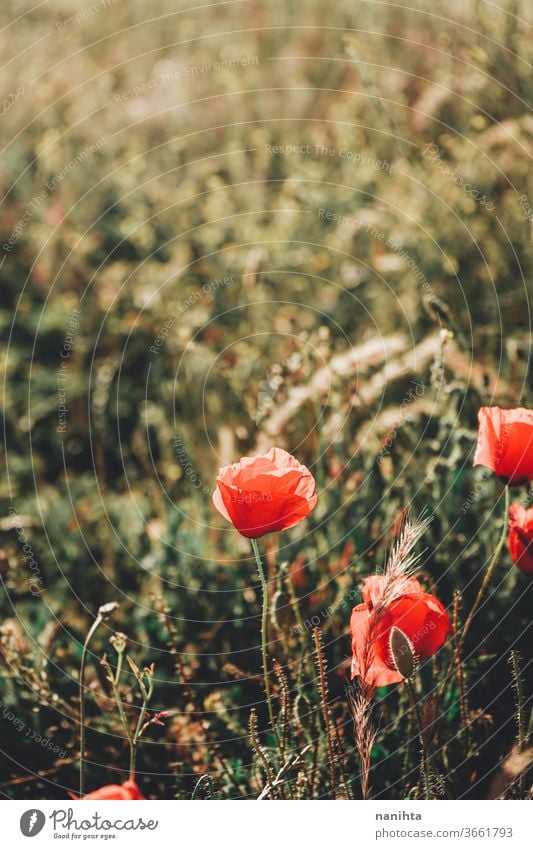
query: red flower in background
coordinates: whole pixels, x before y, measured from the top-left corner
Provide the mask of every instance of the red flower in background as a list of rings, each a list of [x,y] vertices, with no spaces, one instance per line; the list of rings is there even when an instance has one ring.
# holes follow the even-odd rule
[[[145,798],[134,781],[127,780],[123,785],[112,784],[101,787],[97,790],[83,796],[83,800],[145,800]]]
[[[363,603],[353,609],[351,618],[352,652],[351,677],[361,676],[371,686],[377,687],[400,682],[403,677],[395,666],[390,649],[391,630],[396,627],[407,637],[417,658],[424,659],[434,654],[444,643],[452,628],[448,614],[439,600],[433,595],[423,592],[420,583],[415,578],[403,578],[399,592],[387,603],[381,603],[386,581],[385,576],[373,575],[364,581],[362,592]]]
[[[514,504],[510,506],[509,515],[509,548],[512,558],[519,569],[526,574],[533,575],[533,508],[527,509],[518,504]]]
[[[533,410],[522,408],[503,410],[498,407],[482,407],[478,412],[479,424],[478,440],[473,465],[483,465],[488,467],[507,484],[517,485],[533,479]]]
[[[254,539],[269,533],[284,530],[295,525],[307,517],[316,506],[317,500],[314,479],[309,470],[283,449],[272,448],[265,456],[244,457],[237,463],[220,469],[217,478],[217,487],[213,495],[213,501],[217,509],[243,536]]]

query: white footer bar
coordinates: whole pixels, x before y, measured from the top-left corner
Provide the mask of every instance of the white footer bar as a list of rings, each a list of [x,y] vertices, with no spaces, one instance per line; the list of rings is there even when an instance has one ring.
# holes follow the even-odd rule
[[[18,801],[5,802],[2,807],[2,845],[9,849],[22,846],[37,849],[76,844],[85,846],[164,849],[184,846],[205,849],[229,846],[234,849],[288,849],[292,846],[308,849],[331,846],[348,847],[404,847],[427,849],[438,847],[481,849],[530,849],[533,845],[530,802],[472,801],[397,802],[336,802],[313,801],[256,803],[232,801],[47,802],[30,803]]]

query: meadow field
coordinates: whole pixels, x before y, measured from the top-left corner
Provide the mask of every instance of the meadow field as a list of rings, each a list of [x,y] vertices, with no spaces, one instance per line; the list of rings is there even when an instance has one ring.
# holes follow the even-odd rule
[[[234,0],[193,4],[178,0],[3,0],[0,15],[2,86],[0,109],[0,352],[3,374],[0,498],[0,798],[65,800],[96,792],[151,799],[526,799],[532,795],[533,510],[533,449],[533,387],[531,373],[533,7],[522,0],[390,3],[379,0]],[[522,410],[497,430],[493,410]]]

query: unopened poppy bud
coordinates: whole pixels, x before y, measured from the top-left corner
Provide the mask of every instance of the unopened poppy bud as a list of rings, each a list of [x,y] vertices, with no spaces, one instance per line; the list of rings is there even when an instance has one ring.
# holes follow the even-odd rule
[[[98,609],[98,614],[102,621],[107,621],[119,606],[117,602],[112,602],[103,605]]]
[[[394,665],[398,672],[406,679],[411,679],[414,673],[416,664],[414,649],[413,645],[406,635],[397,627],[393,626],[390,633],[390,650]]]

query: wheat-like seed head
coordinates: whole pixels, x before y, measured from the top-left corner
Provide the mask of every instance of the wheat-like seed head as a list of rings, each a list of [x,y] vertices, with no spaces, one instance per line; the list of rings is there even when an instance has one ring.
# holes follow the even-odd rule
[[[407,580],[413,577],[423,553],[415,553],[414,548],[427,530],[432,520],[432,516],[427,516],[423,513],[413,521],[407,515],[400,533],[392,548],[383,574],[384,580],[383,586],[378,596],[372,599],[376,615],[396,598],[408,591]]]

